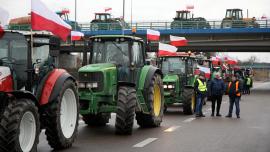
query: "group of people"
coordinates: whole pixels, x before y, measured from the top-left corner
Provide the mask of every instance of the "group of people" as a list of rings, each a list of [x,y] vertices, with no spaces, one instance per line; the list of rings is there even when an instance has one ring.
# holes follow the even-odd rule
[[[250,94],[250,86],[245,85],[241,82],[240,77],[240,75],[238,74],[233,75],[230,82],[229,82],[225,86],[225,84],[219,73],[214,73],[214,77],[210,82],[209,86],[207,86],[207,81],[205,77],[205,73],[201,72],[198,78],[195,82],[194,84],[194,88],[196,93],[197,100],[196,101],[195,116],[198,117],[205,117],[205,116],[202,111],[203,103],[207,95],[211,100],[212,102],[212,111],[211,116],[214,117],[214,116],[221,117],[220,110],[223,95],[226,94],[229,96],[229,106],[228,115],[227,113],[226,117],[231,118],[232,116],[233,108],[235,104],[236,110],[236,118],[240,118],[240,103],[241,96],[244,90],[245,91]],[[246,84],[251,84],[250,80],[243,82]],[[244,86],[246,87],[245,90],[244,89]]]

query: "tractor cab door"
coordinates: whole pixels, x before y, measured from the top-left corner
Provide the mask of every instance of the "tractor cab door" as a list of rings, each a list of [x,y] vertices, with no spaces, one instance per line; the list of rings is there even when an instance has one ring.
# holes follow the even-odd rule
[[[195,79],[194,74],[194,72],[197,66],[195,61],[191,58],[188,57],[186,61],[186,85],[188,85],[193,86],[194,84]]]
[[[26,86],[27,78],[27,62],[28,44],[26,38],[22,34],[16,33],[6,32],[2,38],[0,40],[0,54],[1,66],[9,67],[11,71],[14,82],[14,89],[19,90]]]
[[[135,42],[130,42],[131,57],[130,72],[130,82],[136,84],[140,84],[136,81],[139,81],[140,73],[141,70],[144,65],[144,57],[143,52],[144,54],[144,49],[142,43],[141,43],[137,41],[133,41]]]

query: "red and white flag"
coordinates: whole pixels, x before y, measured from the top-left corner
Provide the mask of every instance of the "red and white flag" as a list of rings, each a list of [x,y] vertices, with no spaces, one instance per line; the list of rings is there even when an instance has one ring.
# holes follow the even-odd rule
[[[189,10],[190,9],[194,9],[194,5],[186,5],[186,9]]]
[[[199,70],[205,73],[205,77],[209,79],[210,77],[211,71],[210,73],[210,68],[199,66],[198,65]]]
[[[159,41],[160,37],[160,32],[158,31],[153,30],[149,29],[147,29],[147,40],[154,41]]]
[[[53,12],[44,4],[39,0],[32,0],[31,3],[31,25],[33,30],[45,30],[49,31],[58,36],[63,40],[66,41],[67,38],[70,34],[71,30],[71,26],[61,19],[57,14]]]
[[[76,31],[71,31],[71,39],[72,41],[76,41],[81,40],[82,37],[84,37],[84,33]]]
[[[105,12],[111,11],[113,9],[111,8],[107,7],[109,8],[105,8]]]
[[[9,13],[5,10],[0,7],[0,38],[3,36],[4,32],[4,27],[7,23],[7,21],[9,17]]]
[[[219,64],[221,60],[217,57],[211,57],[212,64],[215,65],[219,65]]]
[[[170,44],[174,46],[187,46],[187,41],[185,37],[179,37],[170,35]]]
[[[166,56],[177,55],[176,50],[177,52],[177,48],[174,46],[168,44],[160,43],[159,44],[159,48],[158,55],[161,56]]]

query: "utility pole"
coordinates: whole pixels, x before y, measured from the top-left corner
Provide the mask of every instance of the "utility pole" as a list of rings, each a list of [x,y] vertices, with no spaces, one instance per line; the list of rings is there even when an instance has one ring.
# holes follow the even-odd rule
[[[133,18],[133,0],[131,0],[131,26],[132,28]]]

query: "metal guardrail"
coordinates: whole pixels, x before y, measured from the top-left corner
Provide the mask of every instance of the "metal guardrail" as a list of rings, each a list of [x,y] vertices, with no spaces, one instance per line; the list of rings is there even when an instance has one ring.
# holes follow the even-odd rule
[[[161,29],[165,30],[174,29],[215,29],[236,28],[270,28],[270,20],[261,20],[251,21],[253,20],[247,21],[240,20],[238,21],[226,21],[226,23],[221,21],[178,21],[177,23],[173,22],[141,22],[127,23],[124,29],[128,30],[129,29],[136,28],[137,30],[154,29]],[[118,26],[120,25],[117,23],[95,23],[99,26],[103,27],[102,30],[120,30],[119,27],[117,28],[113,28]],[[81,28],[82,31],[98,31],[99,29],[95,27],[95,29],[92,28],[92,24],[90,23],[81,23],[83,24],[78,24]],[[103,28],[106,27],[106,29]]]

